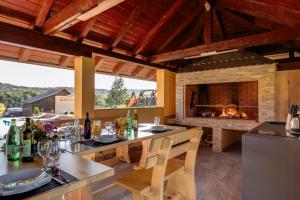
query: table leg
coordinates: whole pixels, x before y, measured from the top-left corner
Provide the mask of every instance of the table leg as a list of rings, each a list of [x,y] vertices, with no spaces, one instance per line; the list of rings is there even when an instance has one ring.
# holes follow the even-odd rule
[[[143,140],[142,143],[142,153],[140,161],[138,166],[135,167],[135,169],[140,169],[145,167],[145,163],[146,159],[149,155],[149,151],[148,151],[150,143],[151,140],[149,139],[147,140]]]
[[[61,199],[66,200],[93,200],[93,194],[92,196],[91,186],[89,185],[86,186],[70,192],[65,193]]]
[[[128,164],[132,163],[130,162],[129,153],[129,145],[123,145],[125,146],[117,147],[116,150],[116,157],[121,158],[121,160],[127,162]]]

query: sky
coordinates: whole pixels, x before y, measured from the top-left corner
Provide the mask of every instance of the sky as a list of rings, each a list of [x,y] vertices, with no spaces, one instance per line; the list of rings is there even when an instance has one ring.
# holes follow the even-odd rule
[[[31,64],[27,64],[15,62],[7,61],[0,60],[0,82],[12,84],[20,86],[35,87],[74,87],[74,71],[72,70],[60,69],[51,67],[39,66]],[[156,89],[156,82],[150,81],[146,81],[134,79],[124,78],[125,86],[129,89]],[[100,74],[96,74],[95,79],[95,85],[96,89],[110,89],[111,86],[115,78],[114,76],[104,75]]]

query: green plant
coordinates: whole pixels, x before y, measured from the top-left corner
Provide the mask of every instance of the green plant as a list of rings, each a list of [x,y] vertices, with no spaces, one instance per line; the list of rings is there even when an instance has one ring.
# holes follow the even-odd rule
[[[40,107],[34,107],[33,112],[33,114],[37,115],[41,113],[40,109],[38,108]]]
[[[121,78],[118,78],[116,77],[109,92],[105,101],[106,106],[110,107],[114,106],[118,106],[124,104],[129,97],[127,88],[124,85],[124,79],[120,77]]]

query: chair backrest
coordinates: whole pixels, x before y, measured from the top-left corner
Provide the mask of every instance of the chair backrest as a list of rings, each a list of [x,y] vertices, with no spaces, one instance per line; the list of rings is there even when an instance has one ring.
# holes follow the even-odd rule
[[[195,169],[195,167],[197,155],[198,148],[200,143],[203,132],[202,128],[201,127],[197,127],[195,128],[189,129],[187,130],[171,136],[169,137],[173,139],[173,146],[170,151],[169,155],[169,159],[171,159],[180,155],[184,153],[186,153],[185,162],[185,170],[187,170],[191,173],[193,173]]]
[[[162,137],[164,138],[160,138],[151,140],[149,147],[149,152],[152,156],[146,158],[145,164],[145,168],[148,169],[153,168],[152,172],[151,183],[151,189],[150,187],[151,194],[151,198],[156,199],[163,199],[163,191],[164,181],[167,163],[169,155],[173,142],[172,138],[166,137]]]

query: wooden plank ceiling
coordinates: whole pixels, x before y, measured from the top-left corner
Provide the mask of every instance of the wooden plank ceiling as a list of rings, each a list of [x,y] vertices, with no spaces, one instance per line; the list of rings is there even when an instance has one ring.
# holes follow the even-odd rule
[[[155,68],[166,68],[175,71],[184,64],[187,59],[207,53],[217,51],[224,51],[232,49],[243,49],[264,55],[279,53],[300,51],[300,6],[296,1],[290,0],[275,1],[269,0],[242,0],[236,1],[226,0],[107,0],[17,0],[0,0],[0,55],[2,59],[7,59],[73,69],[73,57],[78,55],[93,56],[96,61],[96,72],[151,80],[155,80]],[[295,53],[289,53],[290,57]],[[275,44],[277,48],[273,48]]]

